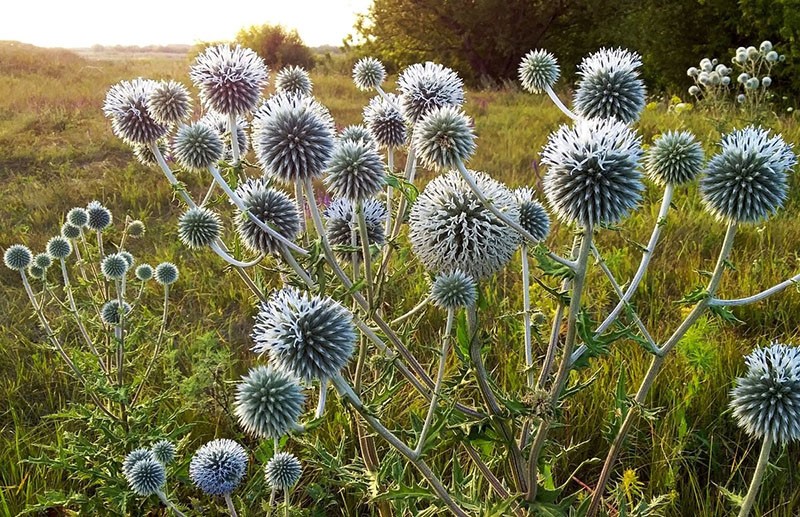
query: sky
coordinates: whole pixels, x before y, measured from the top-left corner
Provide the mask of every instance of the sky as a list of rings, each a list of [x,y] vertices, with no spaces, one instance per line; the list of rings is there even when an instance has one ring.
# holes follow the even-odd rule
[[[241,28],[265,23],[282,25],[296,30],[308,46],[331,45],[339,46],[346,35],[351,33],[357,13],[366,13],[372,0],[193,0],[134,0],[129,2],[115,0],[6,0],[0,18],[0,40],[13,40],[45,47],[81,48],[95,45],[142,45],[191,44],[203,41],[231,40]]]

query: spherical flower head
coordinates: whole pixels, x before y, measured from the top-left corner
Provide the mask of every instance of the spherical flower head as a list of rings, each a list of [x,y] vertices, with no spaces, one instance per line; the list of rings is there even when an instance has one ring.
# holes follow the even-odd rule
[[[105,207],[99,202],[95,200],[90,202],[87,206],[86,211],[88,215],[88,219],[86,225],[90,230],[97,231],[101,231],[111,225],[113,218],[111,211]]]
[[[334,246],[351,248],[355,247],[357,256],[361,256],[361,240],[358,228],[358,222],[354,203],[344,198],[339,198],[330,203],[324,212],[326,233],[329,242]],[[385,242],[385,223],[388,213],[386,207],[379,201],[375,199],[368,199],[361,204],[366,224],[368,241],[370,246],[382,246]],[[336,250],[336,255],[340,261],[351,261],[354,253]],[[355,231],[355,242],[351,239]]]
[[[519,205],[520,214],[519,223],[536,240],[540,242],[545,240],[549,234],[551,224],[549,214],[543,205],[535,199],[535,194],[532,188],[526,187],[521,187],[513,191],[516,200]]]
[[[34,264],[30,264],[27,269],[29,274],[32,278],[42,280],[46,277],[47,269],[42,268]]]
[[[184,125],[179,128],[173,141],[172,152],[175,159],[183,168],[193,171],[202,171],[216,164],[223,156],[223,142],[221,136],[212,128],[200,122],[189,125]]]
[[[409,237],[413,251],[425,267],[433,272],[460,270],[476,279],[486,278],[501,270],[511,259],[519,244],[519,235],[484,206],[458,171],[451,171],[432,180],[420,194],[411,210],[409,224],[410,228]],[[472,172],[478,186],[489,200],[512,221],[519,222],[519,206],[510,190],[482,172]]]
[[[151,265],[147,264],[140,264],[135,270],[135,277],[141,281],[147,281],[153,278],[154,271]]]
[[[115,299],[107,302],[101,307],[100,316],[102,322],[107,325],[116,325],[121,321],[120,316],[125,316],[131,311],[131,307],[128,303],[123,301],[122,307],[121,311],[119,301]]]
[[[768,439],[775,443],[782,444],[800,440],[800,348],[777,343],[770,346],[756,349],[745,358],[748,370],[744,376],[736,379],[736,385],[731,392],[730,405],[737,422],[748,434],[757,438]]]
[[[127,235],[132,238],[140,238],[145,234],[146,228],[143,222],[139,220],[133,220],[128,223],[127,228]]]
[[[668,131],[657,138],[647,152],[644,159],[645,170],[652,180],[661,185],[670,184],[679,185],[691,182],[703,169],[704,155],[702,147],[691,132],[685,131]]]
[[[12,270],[21,271],[30,265],[33,259],[33,255],[29,248],[20,244],[14,244],[6,249],[4,253],[4,262],[7,267]]]
[[[385,167],[374,146],[363,142],[348,140],[343,140],[336,146],[326,170],[325,181],[333,195],[346,198],[352,201],[361,201],[372,197],[380,191],[385,183],[386,177]]]
[[[519,66],[518,73],[519,79],[524,89],[535,94],[540,94],[548,88],[552,87],[558,79],[560,74],[560,68],[554,55],[547,51],[542,49],[528,51],[522,60]]]
[[[103,109],[106,117],[110,119],[113,131],[117,136],[130,145],[139,144],[147,144],[157,140],[167,133],[168,127],[154,118],[147,107],[147,100],[156,83],[152,81],[139,78],[131,81],[122,81],[111,87],[107,93]]]
[[[140,496],[148,496],[156,493],[162,488],[166,481],[166,473],[164,465],[151,456],[150,458],[143,458],[136,462],[125,474],[127,480],[132,490]]]
[[[305,398],[297,381],[291,374],[265,366],[259,366],[250,370],[237,386],[235,407],[234,411],[241,425],[248,433],[260,438],[280,438],[295,427],[302,412]]]
[[[51,256],[55,260],[59,260],[66,259],[72,252],[72,245],[69,239],[62,236],[55,236],[48,240],[46,247],[47,254]]]
[[[198,121],[216,130],[221,137],[223,142],[223,159],[228,161],[232,160],[232,144],[231,135],[229,129],[229,120],[227,116],[211,111],[209,111]],[[249,140],[248,136],[249,122],[242,116],[236,118],[235,122],[238,150],[242,156],[246,154],[249,148]]]
[[[176,282],[179,276],[179,272],[177,266],[169,262],[164,262],[157,265],[154,271],[154,276],[157,282],[162,285],[170,285]]]
[[[178,82],[170,80],[171,81],[159,81],[154,85],[146,99],[146,105],[149,112],[154,119],[158,122],[165,125],[170,125],[177,124],[183,121],[190,115],[192,106],[190,94],[184,85]]]
[[[89,222],[89,215],[88,210],[80,207],[74,207],[68,211],[66,221],[71,224],[80,228],[87,226]]]
[[[122,250],[118,252],[119,255],[124,258],[128,265],[129,270],[133,266],[135,259],[133,255],[129,252],[125,250]]]
[[[290,66],[282,69],[277,73],[275,81],[276,91],[280,93],[286,93],[298,95],[311,95],[313,87],[312,82],[308,73],[305,69],[299,66]]]
[[[279,452],[270,459],[265,468],[265,474],[268,487],[279,489],[285,489],[290,488],[296,484],[302,473],[302,467],[301,463],[297,457],[290,453],[284,452]]]
[[[197,450],[190,463],[189,474],[194,484],[207,495],[219,495],[230,494],[238,485],[246,473],[248,457],[243,447],[238,443],[229,439],[217,439],[207,443]]]
[[[281,191],[267,186],[267,182],[262,179],[249,179],[236,190],[248,211],[262,222],[269,224],[281,235],[290,240],[294,240],[298,235],[301,229],[300,217],[296,203],[287,195]],[[245,246],[250,250],[257,253],[272,254],[278,254],[283,245],[254,222],[248,217],[242,214],[237,221],[237,231]]]
[[[361,125],[351,125],[344,128],[339,135],[339,141],[352,141],[362,143],[369,145],[374,145],[374,141],[372,136],[365,126]]]
[[[379,96],[374,97],[364,109],[363,117],[366,126],[377,144],[383,148],[396,148],[405,145],[407,136],[406,122],[400,109],[399,99],[393,94],[386,94],[386,98]]]
[[[291,288],[286,288],[277,292],[260,308],[253,331],[254,345],[252,349],[259,354],[268,352],[270,363],[304,380],[327,379],[337,374],[345,367],[353,352],[356,336],[352,314],[344,307],[329,297],[310,296]]]
[[[449,106],[444,106],[431,110],[415,124],[412,138],[414,146],[422,164],[439,170],[443,169],[456,168],[458,164],[467,161],[476,150],[475,137],[471,121],[459,107]]]
[[[175,444],[168,440],[159,440],[151,446],[151,450],[154,457],[165,466],[171,463],[175,458],[177,451]]]
[[[397,85],[400,95],[401,108],[406,118],[414,124],[432,110],[446,106],[460,107],[464,102],[463,82],[453,70],[432,62],[410,65],[398,78]]]
[[[158,161],[152,150],[148,144],[133,144],[132,149],[134,156],[140,164],[149,167],[158,167]],[[155,142],[163,157],[167,151],[167,145],[165,142],[165,137]]]
[[[45,253],[37,253],[33,258],[32,265],[41,269],[45,270],[51,266],[53,262],[53,260],[49,254]]]
[[[622,122],[614,119],[581,119],[572,126],[563,125],[550,136],[542,152],[542,162],[548,166],[548,171],[544,178],[544,188],[547,200],[560,219],[569,223],[576,223],[584,227],[616,223],[638,204],[644,187],[638,167],[642,154],[641,138]]]
[[[284,94],[273,97],[259,110],[254,121],[253,145],[260,166],[266,173],[287,184],[313,179],[321,175],[332,154],[334,145],[334,133],[332,119],[317,102],[312,99]]]
[[[154,456],[151,450],[146,448],[139,448],[130,452],[125,458],[123,462],[122,469],[123,473],[126,474],[132,469],[134,465],[143,459],[153,459]]]
[[[645,105],[645,88],[637,69],[642,64],[639,54],[623,49],[609,49],[603,48],[583,60],[579,67],[580,78],[575,97],[575,109],[578,114],[586,118],[615,118],[626,123],[636,121]]]
[[[245,115],[255,108],[262,91],[268,80],[268,70],[263,60],[252,50],[238,46],[233,48],[224,44],[210,47],[197,57],[190,70],[190,78],[197,88],[204,106],[225,115]]]
[[[104,276],[110,280],[119,280],[124,277],[130,267],[127,260],[123,256],[118,253],[115,253],[105,256],[101,262],[101,269]]]
[[[189,247],[195,249],[210,245],[215,242],[222,232],[222,222],[219,216],[212,211],[204,207],[197,206],[189,209],[179,218],[178,227],[178,235],[180,240]]]
[[[723,137],[720,152],[711,158],[706,168],[706,174],[700,179],[700,190],[707,209],[719,219],[744,223],[755,223],[767,218],[782,207],[787,195],[788,181],[787,173],[796,163],[796,157],[790,145],[786,143],[780,135],[771,135],[769,130],[759,127],[749,126],[741,130],[735,130]]]
[[[469,275],[459,270],[453,270],[455,271],[439,273],[436,277],[431,288],[431,297],[434,304],[445,309],[456,309],[462,307],[468,307],[473,305],[477,299],[477,285],[474,279]]]
[[[372,57],[365,57],[355,63],[352,74],[354,82],[357,88],[362,91],[369,91],[380,87],[386,77],[386,72],[383,64],[378,60]]]

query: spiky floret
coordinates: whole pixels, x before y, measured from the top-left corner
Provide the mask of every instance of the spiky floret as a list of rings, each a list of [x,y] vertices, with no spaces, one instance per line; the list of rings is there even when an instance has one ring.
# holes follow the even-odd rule
[[[222,222],[219,216],[212,211],[204,207],[197,206],[189,209],[179,218],[178,227],[178,235],[180,240],[190,248],[198,248],[210,245],[221,235],[222,229]]]
[[[105,207],[98,201],[94,200],[88,204],[86,210],[88,217],[86,225],[89,229],[96,231],[101,231],[111,225],[113,218],[111,211]]]
[[[129,252],[125,250],[122,250],[117,253],[122,257],[123,257],[128,265],[128,268],[132,267],[135,261],[134,256]]]
[[[198,122],[190,125],[183,125],[178,130],[172,144],[172,152],[175,159],[183,168],[193,171],[201,171],[215,165],[223,156],[224,151],[222,138],[216,130],[203,123]]]
[[[221,136],[223,143],[223,159],[229,162],[232,158],[232,143],[228,117],[217,112],[209,111],[198,121],[212,128]],[[238,116],[235,121],[238,149],[242,156],[246,154],[249,148],[249,140],[248,135],[249,123],[244,117]]]
[[[45,253],[37,253],[33,258],[32,265],[44,270],[50,267],[53,263],[53,259],[49,254]]]
[[[40,268],[40,267],[34,264],[30,264],[27,269],[29,275],[33,278],[42,280],[46,277],[47,269]]]
[[[165,125],[177,124],[183,121],[190,115],[192,107],[191,98],[189,92],[183,84],[172,80],[167,81],[159,81],[154,85],[146,99],[146,105],[152,117],[158,122]]]
[[[145,166],[149,167],[158,166],[158,161],[156,157],[153,153],[149,145],[145,144],[133,144],[132,149],[133,153],[138,162]],[[163,138],[156,141],[156,144],[163,157],[167,152],[166,138]]]
[[[317,102],[310,98],[281,94],[273,97],[258,111],[254,119],[253,144],[258,161],[264,172],[287,184],[291,184],[320,176],[332,154],[334,145],[334,133],[332,120],[326,110]]]
[[[352,201],[360,201],[370,198],[379,192],[385,183],[386,175],[385,167],[374,146],[363,141],[343,140],[335,148],[327,167],[325,181],[333,195],[346,198]]]
[[[668,131],[656,139],[646,153],[644,160],[645,170],[651,179],[660,185],[671,184],[680,185],[692,181],[701,171],[703,167],[704,155],[702,147],[691,132],[685,131]]]
[[[265,468],[265,475],[268,486],[277,489],[284,489],[289,488],[295,485],[299,479],[302,473],[302,467],[301,463],[297,457],[290,453],[284,452],[278,452],[270,459]]]
[[[29,248],[20,244],[14,244],[6,249],[4,253],[4,262],[7,267],[12,270],[21,271],[30,265],[33,259],[33,255]]]
[[[261,305],[253,332],[254,345],[252,349],[259,354],[268,353],[271,364],[305,380],[329,378],[339,373],[349,360],[353,352],[356,336],[352,314],[344,307],[329,297],[310,296],[293,288],[285,288],[273,294],[267,302]]]
[[[405,117],[413,123],[415,123],[433,109],[448,106],[460,107],[464,102],[463,82],[453,70],[432,62],[413,64],[405,69],[398,79],[397,86],[400,93],[400,103]]]
[[[745,358],[748,369],[745,375],[736,379],[736,385],[731,392],[730,406],[739,426],[754,437],[768,439],[775,443],[782,444],[800,440],[800,348],[774,342],[771,346],[756,349]]]
[[[295,427],[302,412],[305,398],[297,381],[291,374],[265,366],[259,366],[250,370],[237,386],[235,407],[234,411],[241,425],[247,432],[260,438],[280,438]]]
[[[154,271],[151,265],[147,264],[140,264],[135,270],[135,277],[141,281],[146,281],[152,279],[154,274]]]
[[[74,207],[68,211],[66,219],[68,223],[69,223],[80,228],[87,226],[89,222],[89,215],[88,210],[80,207]]]
[[[359,124],[357,125],[349,125],[342,130],[339,135],[339,141],[352,141],[362,143],[369,145],[374,145],[374,140],[371,134],[365,126]]]
[[[175,444],[168,440],[164,439],[158,441],[151,446],[152,453],[155,458],[164,465],[170,464],[175,458],[177,451]]]
[[[169,262],[162,262],[155,267],[154,276],[157,282],[162,285],[169,285],[176,282],[179,276],[179,270],[175,265]]]
[[[67,222],[62,225],[61,230],[61,235],[66,238],[72,240],[78,239],[81,234],[80,228],[74,225]]]
[[[409,237],[413,251],[426,268],[433,272],[460,270],[477,279],[488,277],[500,270],[510,261],[519,243],[519,235],[484,206],[457,170],[433,179],[419,195],[410,213],[410,230]],[[478,186],[489,200],[512,221],[519,222],[519,206],[510,190],[484,173],[473,171]]]
[[[67,238],[60,236],[55,236],[48,240],[46,247],[47,254],[56,260],[65,259],[72,253],[72,244]]]
[[[301,227],[300,218],[296,204],[291,198],[281,191],[270,187],[263,178],[249,180],[238,187],[237,191],[248,211],[261,221],[270,225],[281,235],[290,240],[294,240],[300,232]],[[243,215],[238,218],[237,229],[239,235],[247,248],[254,252],[269,254],[278,253],[283,245],[249,218]]]
[[[141,220],[133,220],[128,223],[126,230],[129,237],[134,238],[140,238],[145,234],[146,228],[144,224]]]
[[[468,307],[473,305],[477,298],[477,285],[474,279],[469,275],[457,269],[450,272],[439,273],[434,280],[431,289],[431,296],[433,304],[446,309],[456,309],[460,307]]]
[[[585,58],[579,66],[579,79],[575,97],[575,108],[577,113],[586,118],[615,118],[626,123],[636,121],[645,105],[645,88],[637,70],[641,65],[641,58],[637,53],[621,48],[612,49],[603,48]]]
[[[355,63],[352,73],[353,80],[357,88],[362,91],[367,91],[372,90],[380,86],[384,81],[386,74],[384,66],[380,61],[372,57],[364,57]]]
[[[796,157],[790,145],[786,143],[780,135],[771,135],[769,130],[759,127],[749,126],[741,130],[734,130],[722,138],[720,152],[711,158],[706,167],[706,174],[700,179],[700,190],[707,209],[718,218],[743,223],[755,223],[767,218],[782,207],[787,195],[788,183],[787,173],[796,163]]]
[[[458,163],[468,160],[476,150],[475,137],[471,121],[458,106],[444,106],[429,110],[414,126],[412,141],[422,164],[437,169],[456,168]]]
[[[528,187],[521,187],[514,190],[514,195],[520,207],[520,225],[538,241],[544,241],[547,237],[550,231],[550,218],[548,213],[544,206],[536,200],[534,190]]]
[[[518,69],[518,77],[524,89],[534,94],[538,94],[553,86],[558,79],[560,74],[560,68],[556,59],[553,54],[543,49],[530,50],[523,58]]]
[[[386,94],[385,98],[379,95],[370,100],[369,104],[364,108],[363,117],[366,126],[379,146],[385,148],[396,148],[405,145],[407,136],[406,121],[402,114],[398,97],[393,94]]]
[[[147,144],[157,140],[165,135],[168,130],[167,126],[157,121],[151,114],[147,107],[147,99],[153,90],[156,82],[139,78],[131,81],[121,81],[110,88],[107,93],[103,108],[106,117],[110,119],[113,132],[126,143],[132,144]]]
[[[132,490],[139,495],[144,496],[148,496],[154,494],[159,491],[166,481],[166,473],[164,465],[162,464],[153,457],[145,457],[136,462],[125,474],[127,480]]]
[[[127,260],[123,256],[118,253],[106,255],[101,262],[101,269],[103,274],[107,279],[114,280],[118,280],[124,277],[130,267]]]
[[[126,474],[131,470],[134,465],[143,459],[150,459],[155,458],[151,450],[146,448],[137,448],[129,453],[125,458],[123,462],[122,469],[123,473]]]
[[[244,448],[238,443],[229,439],[218,439],[208,442],[196,451],[190,463],[189,474],[194,484],[207,495],[222,495],[231,493],[238,485],[246,473],[248,457]]]
[[[131,307],[128,303],[123,301],[122,310],[120,310],[120,305],[118,300],[114,299],[107,302],[101,307],[100,316],[102,322],[107,325],[114,325],[120,323],[120,316],[124,317],[131,311]]]
[[[575,222],[583,227],[616,223],[638,204],[644,187],[638,167],[642,153],[640,137],[623,123],[614,119],[581,119],[572,126],[563,125],[548,137],[548,141],[542,152],[542,162],[548,166],[548,171],[544,178],[544,189],[548,202],[559,218],[568,223]]]
[[[245,115],[254,109],[268,80],[268,69],[263,60],[254,51],[237,45],[232,48],[227,44],[209,47],[197,57],[190,70],[189,76],[199,91],[200,97],[204,106],[225,115]]]
[[[276,91],[280,93],[282,92],[299,95],[311,95],[313,87],[312,82],[308,73],[303,67],[297,66],[290,66],[281,69],[276,76],[275,83]]]
[[[358,222],[354,204],[349,199],[339,198],[330,203],[324,212],[326,233],[329,242],[336,247],[355,248],[356,252],[361,256],[361,241],[358,229]],[[385,242],[385,221],[388,214],[386,207],[379,201],[375,199],[368,199],[361,204],[366,224],[369,246],[382,246]],[[339,260],[348,261],[352,260],[353,252],[336,250],[336,254]],[[355,233],[355,241],[352,240]]]

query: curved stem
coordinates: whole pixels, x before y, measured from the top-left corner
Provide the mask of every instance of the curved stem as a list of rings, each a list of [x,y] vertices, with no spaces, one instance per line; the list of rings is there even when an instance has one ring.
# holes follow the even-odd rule
[[[166,162],[156,142],[153,141],[148,144],[149,148],[169,182],[175,189],[178,194],[185,202],[189,206],[193,208],[197,206],[195,203],[184,189],[183,185],[178,181]]]
[[[204,206],[210,201],[211,197],[212,196],[215,189],[216,183],[215,181],[212,181],[201,203],[200,202],[200,206]]]
[[[755,502],[766,468],[768,464],[769,456],[772,444],[772,440],[767,436],[765,436],[762,445],[756,468],[747,493],[739,513],[737,517],[747,517],[750,513]]]
[[[315,418],[320,418],[323,416],[326,403],[328,383],[328,379],[322,378],[320,380],[319,399],[318,404],[315,415]]]
[[[709,301],[709,306],[740,306],[758,302],[772,295],[780,292],[793,285],[800,283],[800,273],[787,280],[754,295],[744,298],[724,300],[723,299],[713,298]]]
[[[168,499],[166,495],[162,490],[158,490],[156,493],[159,498],[163,504],[171,510],[176,516],[181,517],[186,517],[181,511],[177,509],[173,503]]]
[[[237,517],[237,513],[233,502],[230,493],[225,493],[224,496],[225,501],[229,512],[231,516],[232,517]]]
[[[315,283],[304,269],[300,265],[296,260],[288,249],[284,247],[280,247],[279,252],[283,258],[308,287],[309,289],[313,289],[317,286]]]
[[[232,112],[228,117],[228,125],[230,134],[231,142],[231,149],[232,153],[233,165],[236,166],[240,163],[240,150],[238,144],[238,129],[236,119],[236,115]]]
[[[70,308],[80,332],[87,344],[90,350],[96,357],[99,363],[100,368],[108,379],[108,369],[104,361],[102,356],[96,348],[84,325],[77,308],[74,297],[65,261],[64,259],[60,259],[61,269],[64,283],[65,291],[69,304]]]
[[[225,251],[220,248],[216,242],[212,242],[209,246],[216,254],[231,265],[238,267],[244,268],[248,268],[256,265],[261,262],[264,258],[264,254],[259,254],[256,258],[249,262],[243,262],[238,260],[231,256]]]
[[[425,440],[432,424],[440,393],[445,371],[447,357],[450,345],[450,341],[455,311],[453,308],[448,308],[446,324],[442,340],[442,345],[435,387],[421,433],[420,434],[417,446],[414,452],[417,456],[421,455]]]
[[[566,115],[573,120],[578,120],[581,118],[574,113],[568,108],[564,104],[553,90],[551,86],[545,86],[545,91],[557,107]]]
[[[374,308],[374,285],[372,267],[372,261],[367,226],[363,208],[363,202],[360,201],[356,203],[356,215],[358,222],[358,230],[362,251],[368,302],[370,308]]]
[[[431,300],[431,296],[432,295],[428,294],[414,307],[404,314],[395,319],[390,322],[391,325],[395,325],[398,324],[424,309]]]

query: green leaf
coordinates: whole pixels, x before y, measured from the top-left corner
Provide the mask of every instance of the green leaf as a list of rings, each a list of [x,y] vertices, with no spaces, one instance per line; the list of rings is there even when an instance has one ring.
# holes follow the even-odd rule
[[[574,277],[574,272],[572,268],[557,262],[550,258],[547,254],[550,250],[542,242],[533,247],[532,252],[538,263],[538,266],[545,276],[549,276],[561,279]]]

